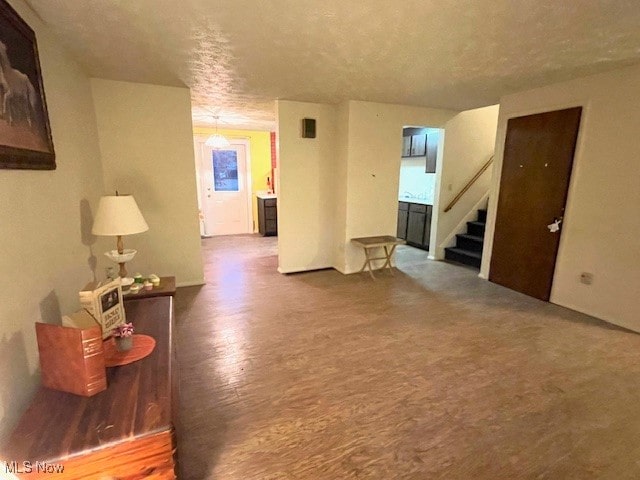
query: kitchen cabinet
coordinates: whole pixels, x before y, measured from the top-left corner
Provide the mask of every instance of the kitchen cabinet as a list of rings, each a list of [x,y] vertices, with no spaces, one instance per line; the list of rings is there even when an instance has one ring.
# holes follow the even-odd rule
[[[405,128],[403,131],[403,141],[402,158],[413,157],[426,157],[425,173],[435,173],[439,135],[438,131],[431,131],[431,133],[427,133],[428,130],[423,128]]]
[[[398,213],[398,217],[397,236],[406,240],[409,245],[426,250],[430,249],[429,248],[432,212],[432,205],[427,205],[403,202],[399,202]]]
[[[408,127],[403,129],[403,142],[402,157],[422,157],[426,155],[426,128],[418,128]]]
[[[277,200],[275,197],[265,198],[258,196],[258,211],[259,233],[264,236],[277,236]]]
[[[417,204],[409,203],[409,209],[407,233],[407,241],[410,245],[422,247],[424,246],[424,238],[427,208],[427,205]],[[427,244],[428,246],[428,239]]]
[[[403,136],[403,138],[402,157],[410,157],[411,155],[411,143],[412,137],[410,136]]]
[[[427,209],[426,214],[424,232],[424,238],[422,247],[428,250],[430,246],[431,222],[432,224],[432,212],[433,208],[431,205],[427,205]]]
[[[416,156],[420,157],[426,155],[426,140],[427,136],[424,134],[420,134],[411,136],[411,156]]]
[[[426,166],[425,173],[436,173],[436,161],[437,157],[438,137],[437,133],[426,134]]]
[[[397,232],[396,237],[406,240],[407,233],[408,219],[408,210],[409,204],[406,202],[399,202],[398,215]]]

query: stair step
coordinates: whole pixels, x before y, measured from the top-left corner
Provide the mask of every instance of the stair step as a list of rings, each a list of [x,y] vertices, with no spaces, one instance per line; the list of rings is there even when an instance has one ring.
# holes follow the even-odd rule
[[[487,214],[487,210],[485,209],[479,209],[478,212],[478,219],[476,219],[480,222],[486,222]]]
[[[446,247],[445,250],[445,259],[448,260],[474,267],[479,269],[481,265],[481,253],[471,251],[463,249],[456,247]]]
[[[479,237],[484,237],[485,229],[485,222],[473,221],[471,222],[467,222],[467,234]]]
[[[456,247],[466,250],[477,252],[482,252],[483,246],[483,237],[466,234],[456,234]]]

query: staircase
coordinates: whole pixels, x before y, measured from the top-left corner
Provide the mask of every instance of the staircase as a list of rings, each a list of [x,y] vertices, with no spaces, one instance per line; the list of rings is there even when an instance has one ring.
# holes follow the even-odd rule
[[[487,212],[486,210],[480,209],[476,221],[467,222],[467,234],[456,234],[456,246],[445,248],[445,259],[450,261],[467,265],[479,269],[481,265],[482,254]]]

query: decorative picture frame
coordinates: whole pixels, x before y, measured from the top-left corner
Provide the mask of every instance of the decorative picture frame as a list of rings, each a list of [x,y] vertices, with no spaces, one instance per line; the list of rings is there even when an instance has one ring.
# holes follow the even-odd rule
[[[21,169],[54,170],[56,166],[54,149],[45,97],[35,33],[5,0],[0,0],[0,169]]]

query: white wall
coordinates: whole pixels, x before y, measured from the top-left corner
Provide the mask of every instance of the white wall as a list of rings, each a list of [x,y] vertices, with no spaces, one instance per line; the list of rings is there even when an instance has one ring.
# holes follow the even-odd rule
[[[446,110],[355,101],[350,101],[349,106],[348,156],[347,175],[347,213],[345,234],[342,243],[343,250],[337,252],[345,259],[336,263],[338,269],[343,264],[342,273],[353,273],[360,269],[364,259],[362,249],[353,246],[350,242],[350,238],[377,235],[395,235],[397,226],[398,191],[399,187],[400,155],[402,148],[402,130],[404,126],[413,125],[441,128],[458,112]]]
[[[333,220],[336,207],[335,198],[336,180],[335,176],[337,144],[336,128],[337,118],[337,106],[288,101],[277,101],[279,152],[278,236],[279,254],[279,272],[286,273],[332,267],[333,263],[333,237],[334,233]],[[316,138],[301,138],[301,122],[303,118],[316,118]]]
[[[105,193],[112,194],[116,191],[133,194],[150,228],[148,232],[124,238],[125,247],[138,249],[138,254],[127,266],[130,274],[140,271],[144,274],[175,275],[178,285],[191,285],[204,283],[201,251],[195,174],[190,94],[189,89],[93,79],[91,83],[95,105],[100,145],[103,161]],[[115,248],[115,239],[107,238],[100,243],[107,248]]]
[[[640,67],[636,66],[598,75],[557,84],[504,97],[501,102],[496,149],[496,160],[489,211],[487,240],[483,258],[482,273],[488,276],[507,120],[512,117],[575,106],[584,107],[564,223],[551,296],[553,302],[640,332],[640,217],[638,210],[640,203],[640,137],[638,130],[640,123],[640,103],[637,96],[640,91]],[[593,285],[582,285],[579,280],[581,271],[594,273]]]
[[[455,234],[460,232],[460,227],[464,231],[465,223],[470,217],[475,218],[474,208],[489,190],[491,182],[491,167],[486,171],[461,198],[449,212],[444,214],[444,210],[450,202],[474,176],[494,152],[499,106],[497,105],[461,112],[446,123],[442,156],[439,155],[437,169],[440,179],[436,186],[436,193],[438,209],[433,213],[432,226],[431,247],[430,254],[437,259],[444,258],[444,248],[455,244]]]
[[[91,236],[92,213],[103,187],[95,118],[89,80],[82,70],[59,45],[33,11],[21,0],[9,1],[36,33],[57,163],[57,171],[0,170],[0,263],[2,300],[0,304],[0,376],[3,385],[0,391],[0,443],[4,440],[28,402],[39,380],[36,371],[39,367],[34,325],[36,321],[59,322],[61,313],[68,313],[79,308],[77,293],[93,275],[91,269],[101,252],[94,244],[95,238]]]
[[[426,157],[402,158],[401,161],[399,181],[399,195],[402,196],[404,192],[410,193],[415,197],[425,201],[432,206],[435,198],[436,174],[432,173],[425,173],[426,163]]]
[[[350,239],[355,237],[396,233],[402,128],[407,125],[442,126],[457,113],[452,111],[396,105],[351,101],[336,106],[278,100],[279,178],[279,270],[284,273],[333,267],[345,274],[360,270],[363,259],[363,250],[351,246]],[[317,139],[300,138],[300,122],[304,117],[317,118]]]
[[[347,188],[348,180],[347,167],[349,155],[349,120],[350,116],[349,107],[349,102],[344,102],[337,107],[337,117],[336,136],[337,144],[333,174],[334,184],[333,188],[335,200],[335,209],[332,224],[333,231],[332,266],[340,272],[345,271],[344,240],[346,236],[347,202]]]

